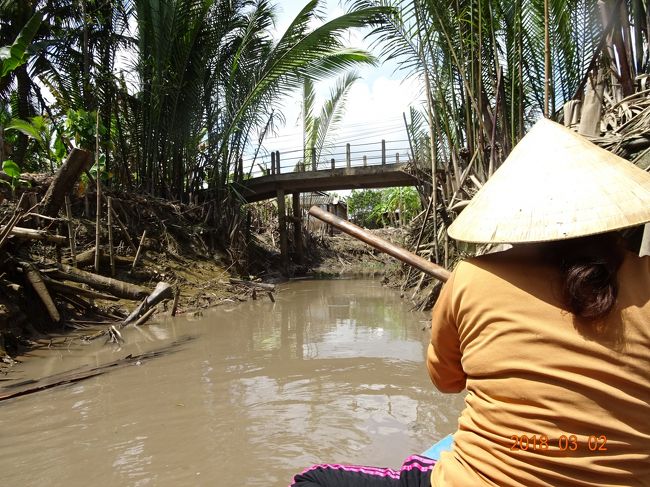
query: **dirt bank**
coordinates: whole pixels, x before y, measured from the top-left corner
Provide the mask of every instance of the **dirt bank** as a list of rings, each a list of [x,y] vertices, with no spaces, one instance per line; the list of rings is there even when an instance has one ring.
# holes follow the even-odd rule
[[[95,244],[97,237],[95,219],[96,193],[71,194],[69,222],[63,210],[57,218],[45,218],[32,203],[42,198],[52,178],[33,174],[27,194],[5,194],[0,206],[0,218],[5,228],[15,222],[14,226],[40,232],[54,241],[27,239],[10,233],[0,249],[4,258],[0,264],[0,363],[11,364],[15,357],[29,348],[52,345],[51,336],[63,334],[119,340],[119,329],[149,293],[160,283],[168,283],[167,298],[142,315],[195,313],[221,303],[251,299],[272,299],[272,284],[293,277],[382,276],[388,284],[399,285],[400,263],[345,234],[321,235],[303,234],[305,257],[303,264],[292,264],[282,271],[274,208],[251,207],[244,210],[240,221],[227,231],[214,226],[204,205],[175,203],[131,193],[104,191],[102,211],[105,216],[109,197],[112,209],[110,237],[106,216],[100,224],[99,273],[95,269]],[[121,286],[135,286],[136,296],[123,297],[113,289],[84,284],[71,275],[74,267],[100,277],[112,277]],[[48,302],[28,278],[26,268],[43,281],[45,290],[59,319],[54,319]],[[399,229],[375,230],[383,238],[402,245],[404,233]],[[115,271],[111,271],[109,243],[112,239]],[[70,241],[70,236],[74,236],[74,259]],[[17,208],[22,195],[23,210]]]

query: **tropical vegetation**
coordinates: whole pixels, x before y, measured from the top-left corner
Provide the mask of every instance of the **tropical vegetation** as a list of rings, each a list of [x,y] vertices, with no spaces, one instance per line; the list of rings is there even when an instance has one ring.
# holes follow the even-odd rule
[[[0,0],[0,45],[4,45],[0,83],[0,130],[7,153],[0,154],[3,160],[10,158],[25,171],[54,170],[73,145],[95,150],[95,127],[100,127],[98,140],[110,187],[141,190],[153,196],[183,201],[200,192],[217,202],[236,200],[236,185],[229,184],[244,177],[239,162],[246,150],[255,144],[283,118],[275,106],[280,97],[322,79],[348,72],[352,67],[375,61],[367,52],[345,45],[343,35],[348,29],[372,25],[386,9],[373,6],[352,9],[337,18],[325,21],[322,1],[310,0],[279,37],[273,34],[277,4],[269,0],[90,0],[18,1]],[[325,126],[336,119],[337,110],[330,110],[322,117]]]
[[[353,190],[346,200],[349,218],[357,224],[367,228],[378,228],[386,226],[406,226],[421,211],[421,201],[418,192],[412,187],[396,187],[377,190]]]
[[[631,159],[647,150],[650,141],[640,135],[648,125],[647,103],[635,104],[634,93],[645,94],[650,66],[650,6],[641,0],[455,0],[447,3],[434,0],[353,0],[352,8],[389,7],[389,11],[369,35],[374,42],[373,51],[382,59],[394,59],[407,75],[419,77],[427,101],[423,107],[414,107],[408,117],[409,135],[423,194],[429,202],[428,211],[423,212],[418,226],[427,226],[424,237],[418,230],[417,243],[432,242],[432,259],[446,263],[456,249],[444,230],[472,196],[499,166],[533,122],[543,115],[560,121]],[[597,139],[609,131],[609,140]],[[622,136],[634,141],[626,146]]]
[[[233,227],[239,216],[237,183],[245,177],[240,161],[247,149],[258,150],[263,140],[284,119],[276,103],[282,95],[304,93],[304,164],[324,149],[327,137],[340,115],[347,91],[357,76],[352,70],[358,65],[393,59],[405,75],[420,78],[426,104],[412,109],[407,118],[412,157],[427,215],[425,239],[433,241],[433,258],[439,260],[450,252],[444,229],[473,194],[499,166],[533,121],[543,115],[572,125],[586,135],[598,136],[615,126],[617,135],[604,144],[632,159],[650,146],[642,128],[647,112],[632,105],[631,97],[647,88],[650,65],[650,6],[641,0],[453,0],[348,0],[346,14],[324,21],[324,1],[308,1],[282,34],[274,34],[277,1],[265,0],[0,0],[0,91],[0,159],[13,175],[28,171],[53,171],[73,146],[100,149],[104,183],[113,188],[142,191],[152,196],[187,202],[198,194],[213,206],[211,224]],[[343,34],[351,28],[367,28],[374,55],[346,45]],[[314,105],[314,82],[338,75],[339,82],[320,112]],[[629,133],[636,137],[632,145],[615,138]],[[622,112],[621,118],[608,117],[605,110]]]

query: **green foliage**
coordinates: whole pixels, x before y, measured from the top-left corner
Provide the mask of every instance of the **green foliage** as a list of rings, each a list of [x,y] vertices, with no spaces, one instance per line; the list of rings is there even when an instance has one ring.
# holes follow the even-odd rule
[[[382,195],[381,191],[375,190],[353,190],[351,194],[346,200],[348,208],[348,214],[351,220],[361,226],[368,228],[376,228],[381,226],[381,214],[378,215],[376,209],[382,205]]]
[[[2,165],[3,172],[13,179],[18,180],[22,174],[18,165],[14,161],[10,160],[5,160]]]
[[[421,210],[420,198],[418,192],[412,187],[397,187],[380,190],[354,190],[347,199],[348,213],[353,221],[366,228],[377,228],[387,225],[406,224],[412,220]]]
[[[18,36],[10,46],[5,46],[0,48],[0,78],[3,78],[20,66],[26,63],[29,57],[28,48],[41,25],[42,17],[41,13],[35,13],[29,20],[20,32]]]
[[[76,146],[94,152],[96,147],[96,138],[97,116],[97,112],[88,112],[82,109],[73,110],[71,109],[67,111],[64,128],[64,132],[65,136],[74,141]],[[100,120],[99,127],[99,136],[106,135],[107,131]]]
[[[14,132],[23,134],[35,142],[36,148],[33,152],[27,169],[37,171],[41,170],[49,166],[50,171],[54,171],[54,167],[61,164],[66,154],[66,150],[62,140],[61,134],[54,130],[52,123],[48,118],[41,116],[36,116],[28,120],[24,120],[16,118],[10,120],[6,125],[5,130],[8,135]]]
[[[3,179],[0,179],[0,183],[7,185],[11,188],[12,196],[15,194],[15,190],[20,186],[30,186],[29,182],[21,179],[22,172],[19,166],[12,160],[8,159],[2,162],[2,169],[5,174],[11,178],[9,182]]]
[[[303,161],[309,168],[313,157],[318,164],[325,148],[328,136],[334,131],[342,119],[345,109],[346,98],[351,87],[360,77],[355,71],[351,71],[338,78],[336,84],[331,90],[329,98],[324,103],[318,116],[314,115],[314,107],[315,93],[313,81],[307,77],[304,81],[303,86],[303,128],[304,135]],[[375,58],[369,57],[363,62],[373,63]]]

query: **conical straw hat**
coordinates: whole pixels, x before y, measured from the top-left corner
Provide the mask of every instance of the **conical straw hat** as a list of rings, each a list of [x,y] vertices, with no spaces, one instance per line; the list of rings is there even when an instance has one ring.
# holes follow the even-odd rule
[[[449,236],[460,241],[480,243],[516,243],[558,240],[596,234],[637,225],[650,221],[650,175],[631,163],[595,145],[576,133],[556,123],[543,119],[537,123],[517,145],[503,164],[473,198],[448,229]]]

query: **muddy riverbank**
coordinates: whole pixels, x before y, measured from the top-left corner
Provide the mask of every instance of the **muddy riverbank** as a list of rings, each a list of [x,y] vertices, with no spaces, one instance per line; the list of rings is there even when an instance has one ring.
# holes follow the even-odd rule
[[[75,335],[93,334],[97,328],[119,323],[134,310],[141,298],[104,299],[99,295],[86,298],[82,288],[91,292],[87,285],[65,281],[69,276],[61,272],[60,265],[69,265],[137,287],[143,294],[152,291],[160,281],[169,284],[174,292],[174,298],[153,308],[153,315],[192,314],[217,305],[254,299],[273,300],[268,287],[254,284],[283,282],[289,277],[322,276],[396,276],[401,268],[394,260],[345,235],[314,235],[304,232],[306,253],[304,265],[292,265],[282,273],[277,237],[273,220],[265,224],[260,209],[249,208],[249,228],[237,228],[230,240],[210,221],[211,215],[200,205],[183,205],[137,195],[112,192],[103,195],[111,200],[114,217],[110,237],[106,223],[100,226],[99,272],[95,271],[96,223],[94,219],[96,194],[88,193],[71,198],[69,210],[71,218],[44,219],[39,216],[37,207],[27,208],[21,213],[20,224],[62,239],[65,243],[25,240],[12,234],[5,243],[0,286],[0,367],[13,363],[13,358],[29,349],[50,345],[52,336],[72,331]],[[28,262],[45,282],[45,289],[61,319],[53,320],[42,296],[25,277],[25,266],[13,262]],[[20,198],[17,194],[14,199],[6,198],[0,205],[0,214],[5,222],[11,222],[17,211],[16,204]],[[402,244],[402,232],[396,229],[378,230],[383,237]],[[50,286],[51,276],[76,287],[65,289],[66,296]],[[25,200],[38,200],[48,182],[34,179],[33,197]],[[115,271],[111,270],[108,243],[112,239]],[[69,238],[74,235],[74,257]]]

